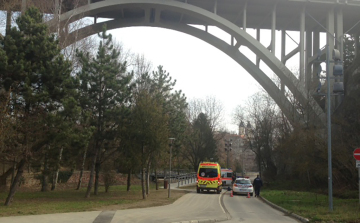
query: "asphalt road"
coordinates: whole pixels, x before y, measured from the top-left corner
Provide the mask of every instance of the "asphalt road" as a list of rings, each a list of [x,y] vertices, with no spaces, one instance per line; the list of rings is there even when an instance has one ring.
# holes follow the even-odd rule
[[[89,223],[161,223],[180,222],[184,223],[189,222],[194,223],[219,222],[219,221],[228,223],[243,222],[254,223],[265,222],[269,223],[274,222],[299,222],[270,207],[261,200],[257,198],[238,195],[231,197],[229,191],[225,191],[221,194],[217,194],[212,192],[197,194],[194,188],[193,192],[186,194],[172,204],[166,206],[138,209],[134,209],[114,211],[100,211],[56,214],[40,215],[24,216],[6,217],[0,218],[0,223],[62,223],[66,222]],[[171,186],[175,189],[177,185],[173,184]]]
[[[223,197],[223,201],[225,208],[228,212],[231,218],[227,223],[243,222],[250,223],[257,223],[261,222],[272,223],[294,223],[299,222],[281,212],[274,209],[260,199],[255,197],[251,197],[249,198],[245,195],[234,195],[232,198],[229,191]]]

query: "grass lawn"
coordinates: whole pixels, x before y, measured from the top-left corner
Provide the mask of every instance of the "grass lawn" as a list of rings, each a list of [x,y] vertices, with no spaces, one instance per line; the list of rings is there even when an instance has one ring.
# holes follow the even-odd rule
[[[261,196],[273,203],[303,217],[308,218],[312,222],[319,222],[323,223],[328,222],[333,222],[356,223],[360,223],[360,208],[359,199],[350,199],[352,198],[342,199],[333,197],[333,210],[331,213],[329,210],[329,205],[328,196],[320,194],[309,192],[305,192],[282,190],[270,190],[264,188],[261,193]]]
[[[100,187],[98,196],[92,193],[90,198],[85,198],[86,187],[79,190],[71,188],[58,189],[54,191],[44,192],[29,190],[24,191],[20,189],[15,195],[13,202],[10,206],[4,206],[5,201],[7,196],[7,192],[0,192],[0,200],[2,203],[0,206],[0,217],[20,215],[33,215],[55,213],[90,211],[101,210],[119,210],[124,209],[157,206],[164,205],[172,203],[187,192],[182,191],[172,190],[171,193],[171,198],[168,198],[168,190],[162,189],[156,190],[153,184],[148,197],[146,200],[142,200],[141,186],[137,185],[131,185],[131,191],[127,192],[125,184],[120,186],[111,186],[109,192],[105,193],[104,187]]]

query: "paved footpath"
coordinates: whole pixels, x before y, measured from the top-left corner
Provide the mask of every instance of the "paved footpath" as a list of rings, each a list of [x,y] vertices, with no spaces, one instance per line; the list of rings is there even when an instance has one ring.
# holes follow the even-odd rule
[[[69,223],[108,223],[112,222],[113,218],[116,217],[116,212],[122,212],[120,211],[90,211],[88,212],[82,212],[60,213],[53,214],[35,215],[20,216],[4,217],[0,217],[0,223]],[[181,186],[195,185],[195,181],[193,178],[192,181],[188,180],[184,181],[181,183],[172,183],[170,186],[171,190],[181,189]],[[133,209],[126,210],[124,211],[132,212],[135,210]],[[136,216],[136,213],[133,214]]]

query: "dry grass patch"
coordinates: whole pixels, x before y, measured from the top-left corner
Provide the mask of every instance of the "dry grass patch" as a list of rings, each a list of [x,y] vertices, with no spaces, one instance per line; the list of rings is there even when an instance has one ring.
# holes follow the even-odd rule
[[[100,187],[99,192],[96,196],[92,194],[90,198],[85,198],[85,187],[80,190],[75,190],[72,188],[62,188],[56,191],[42,192],[31,190],[20,191],[15,195],[14,200],[11,206],[0,206],[0,217],[8,216],[23,215],[48,214],[55,213],[78,212],[85,211],[108,210],[118,210],[136,208],[141,208],[165,205],[173,203],[173,202],[188,192],[180,190],[171,190],[171,198],[168,198],[168,190],[162,189],[157,190],[153,187],[151,187],[149,195],[146,200],[142,199],[141,187],[138,185],[134,185],[131,187],[131,191],[126,191],[126,186],[112,186],[109,192],[105,193],[104,187]],[[7,194],[6,192],[0,192],[0,199],[4,204]]]

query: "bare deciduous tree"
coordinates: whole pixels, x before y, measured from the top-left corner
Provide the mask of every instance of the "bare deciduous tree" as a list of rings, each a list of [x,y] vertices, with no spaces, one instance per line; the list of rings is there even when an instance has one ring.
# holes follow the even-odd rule
[[[188,118],[189,122],[193,122],[198,116],[200,113],[206,114],[210,122],[210,125],[213,131],[216,130],[220,129],[223,121],[223,116],[224,108],[222,102],[212,96],[209,96],[204,99],[193,99],[189,101],[189,103],[187,113]]]

